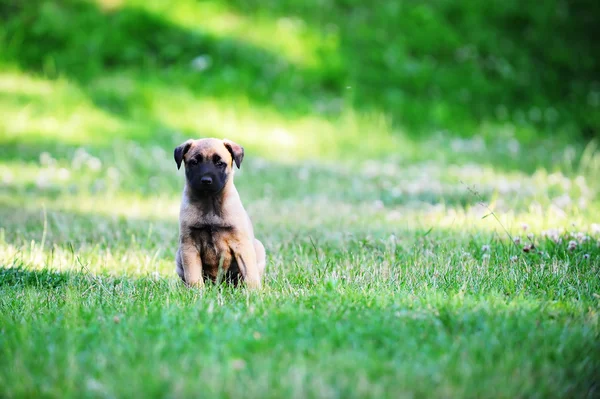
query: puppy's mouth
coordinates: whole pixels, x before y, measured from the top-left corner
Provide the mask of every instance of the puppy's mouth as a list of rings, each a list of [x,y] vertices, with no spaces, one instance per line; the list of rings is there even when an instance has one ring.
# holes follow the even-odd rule
[[[190,187],[194,193],[196,195],[200,197],[207,196],[214,196],[219,194],[223,189],[225,185],[221,182],[215,181],[210,181],[199,179],[195,179],[188,182]]]
[[[215,187],[211,188],[201,187],[194,190],[196,193],[209,196],[210,195],[216,195],[218,194],[222,191],[223,187]]]

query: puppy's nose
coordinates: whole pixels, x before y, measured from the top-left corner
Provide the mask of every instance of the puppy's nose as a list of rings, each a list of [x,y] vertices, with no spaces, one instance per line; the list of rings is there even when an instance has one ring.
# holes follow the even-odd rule
[[[201,183],[204,185],[208,185],[212,184],[212,178],[208,176],[205,176],[201,178]]]

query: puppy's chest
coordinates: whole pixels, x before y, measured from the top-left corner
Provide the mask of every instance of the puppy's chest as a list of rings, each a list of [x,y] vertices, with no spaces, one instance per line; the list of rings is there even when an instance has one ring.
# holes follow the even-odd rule
[[[234,226],[223,224],[197,224],[190,227],[190,234],[196,245],[200,253],[201,258],[204,271],[211,275],[217,272],[221,262],[224,270],[229,269],[233,256],[232,247],[235,241],[235,236],[236,232]]]

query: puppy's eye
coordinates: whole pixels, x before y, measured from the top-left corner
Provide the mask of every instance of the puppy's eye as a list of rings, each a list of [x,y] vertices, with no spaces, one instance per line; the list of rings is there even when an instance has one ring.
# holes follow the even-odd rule
[[[191,159],[188,161],[188,165],[193,166],[197,164],[199,162],[195,159]]]
[[[222,161],[218,161],[214,164],[218,167],[225,167],[226,165],[226,163]]]

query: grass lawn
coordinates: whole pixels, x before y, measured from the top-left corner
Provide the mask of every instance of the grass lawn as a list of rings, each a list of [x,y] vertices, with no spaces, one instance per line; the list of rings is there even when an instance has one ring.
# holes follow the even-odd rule
[[[447,398],[598,397],[600,361],[600,153],[572,128],[594,122],[595,117],[572,112],[568,100],[558,104],[546,123],[522,122],[517,105],[503,118],[490,117],[493,93],[508,83],[473,79],[469,90],[486,92],[474,116],[452,96],[405,100],[372,76],[388,71],[376,62],[351,64],[346,51],[363,51],[378,34],[352,36],[351,25],[316,29],[345,2],[323,2],[328,8],[313,21],[302,2],[283,1],[249,11],[242,1],[181,2],[166,12],[157,1],[37,2],[30,8],[19,8],[19,2],[0,0],[0,9],[11,13],[0,34],[0,94],[0,397],[327,397],[442,397]],[[212,285],[201,291],[184,288],[174,272],[179,200],[184,178],[173,160],[172,149],[189,137],[229,137],[246,147],[246,156],[235,182],[268,256],[265,286],[261,292]],[[443,1],[407,11],[403,29],[419,31],[423,20],[434,18]],[[468,63],[457,69],[447,68],[439,84],[449,90],[474,67]],[[399,44],[397,53],[431,62]],[[161,38],[176,38],[181,48],[160,42]],[[297,11],[297,18],[286,18],[285,4]],[[519,90],[505,92],[508,105]],[[552,93],[538,92],[532,97],[549,99]],[[457,131],[439,131],[426,121]],[[202,33],[193,22],[203,16]],[[385,110],[400,109],[407,119]],[[71,29],[88,32],[84,40]],[[35,29],[21,28],[35,20]]]

